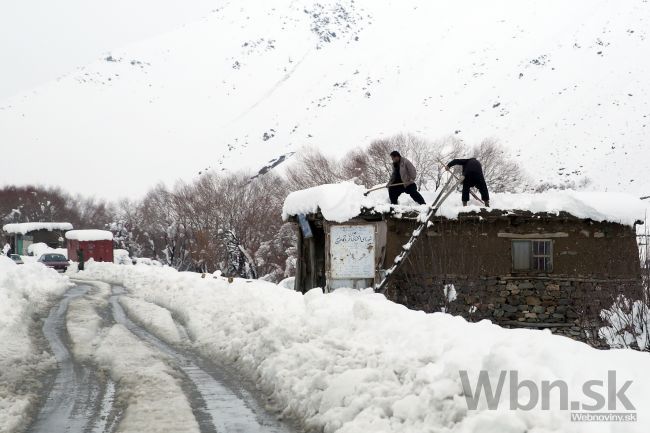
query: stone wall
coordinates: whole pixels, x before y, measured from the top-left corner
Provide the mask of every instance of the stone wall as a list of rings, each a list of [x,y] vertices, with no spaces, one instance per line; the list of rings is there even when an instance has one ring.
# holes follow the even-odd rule
[[[596,223],[574,219],[560,219],[520,218],[516,221],[500,218],[494,220],[470,218],[458,221],[438,220],[429,229],[426,237],[422,238],[406,264],[395,275],[386,293],[389,298],[410,308],[431,312],[443,311],[462,316],[471,321],[488,319],[505,327],[544,328],[602,348],[602,343],[597,336],[597,330],[602,324],[599,314],[603,308],[609,308],[618,294],[624,293],[634,299],[640,287],[638,251],[632,227],[611,223]],[[553,238],[554,272],[546,274],[538,273],[513,273],[511,261],[511,237],[504,237],[503,233],[518,235],[561,236]],[[402,220],[389,221],[387,256],[388,264],[397,253],[415,223]],[[445,295],[445,287],[448,293],[455,292],[455,300]]]
[[[473,279],[450,276],[434,279],[430,277],[418,278],[413,275],[407,277],[403,274],[394,280],[386,293],[389,298],[410,308],[431,312],[443,311],[464,317],[471,322],[486,319],[505,327],[522,327],[544,329],[601,347],[602,343],[597,337],[597,331],[603,324],[598,313],[604,308],[609,308],[619,293],[625,293],[634,298],[631,293],[641,289],[636,281],[617,281],[578,279],[565,277],[549,278],[519,278],[510,276],[484,277]]]

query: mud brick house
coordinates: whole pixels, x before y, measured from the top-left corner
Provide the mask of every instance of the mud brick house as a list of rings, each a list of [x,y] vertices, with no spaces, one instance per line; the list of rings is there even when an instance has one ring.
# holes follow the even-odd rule
[[[545,328],[599,346],[598,330],[602,325],[600,310],[610,307],[619,293],[636,299],[641,289],[639,253],[636,238],[636,228],[646,209],[641,201],[625,194],[559,191],[539,194],[495,194],[492,201],[496,208],[489,210],[476,206],[460,207],[453,196],[444,204],[413,248],[407,260],[391,278],[385,294],[389,298],[410,308],[431,312],[445,312],[462,316],[471,321],[488,319],[505,327]],[[409,205],[389,206],[382,195],[368,198],[347,194],[347,199],[329,200],[330,195],[312,188],[288,197],[283,214],[299,226],[298,259],[295,288],[304,292],[315,287],[331,290],[340,287],[374,287],[413,233],[423,208]],[[349,206],[348,200],[357,200],[356,206]],[[350,209],[341,213],[341,206]]]
[[[22,255],[28,255],[28,250],[30,245],[38,243],[44,243],[53,248],[62,248],[65,242],[64,237],[66,232],[73,229],[72,224],[65,222],[31,222],[27,223],[21,223],[7,224],[3,226],[3,233],[5,240],[11,247],[12,253]]]

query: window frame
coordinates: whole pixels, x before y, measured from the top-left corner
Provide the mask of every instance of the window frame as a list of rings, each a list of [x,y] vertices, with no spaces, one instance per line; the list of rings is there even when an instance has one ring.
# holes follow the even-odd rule
[[[553,239],[535,238],[537,239],[511,239],[511,268],[513,273],[552,273],[554,269],[554,243]],[[514,244],[517,242],[524,242],[528,244],[527,252],[528,254],[528,269],[519,269],[515,268],[515,249]],[[535,249],[536,243],[541,243],[544,247],[544,253],[540,254],[538,249],[536,253]],[[538,259],[548,259],[544,261],[544,269],[537,268]]]

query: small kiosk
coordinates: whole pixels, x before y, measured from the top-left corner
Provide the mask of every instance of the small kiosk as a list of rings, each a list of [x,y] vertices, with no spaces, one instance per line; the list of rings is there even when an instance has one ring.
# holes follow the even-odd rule
[[[92,258],[94,261],[103,262],[113,262],[114,258],[113,253],[113,236],[112,232],[104,230],[70,230],[65,235],[67,240],[68,258],[77,261],[80,251],[83,256],[83,260],[86,261]]]

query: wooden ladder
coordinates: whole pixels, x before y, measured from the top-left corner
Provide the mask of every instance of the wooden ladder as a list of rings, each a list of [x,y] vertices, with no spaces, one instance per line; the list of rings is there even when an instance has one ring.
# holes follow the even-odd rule
[[[433,203],[429,207],[426,216],[420,222],[412,234],[408,242],[402,246],[401,252],[395,257],[393,265],[385,271],[384,277],[375,287],[375,292],[384,293],[387,285],[390,279],[404,262],[410,253],[422,233],[441,205],[447,198],[457,187],[463,180],[450,174],[449,178],[441,189]],[[452,180],[457,180],[453,184]]]

